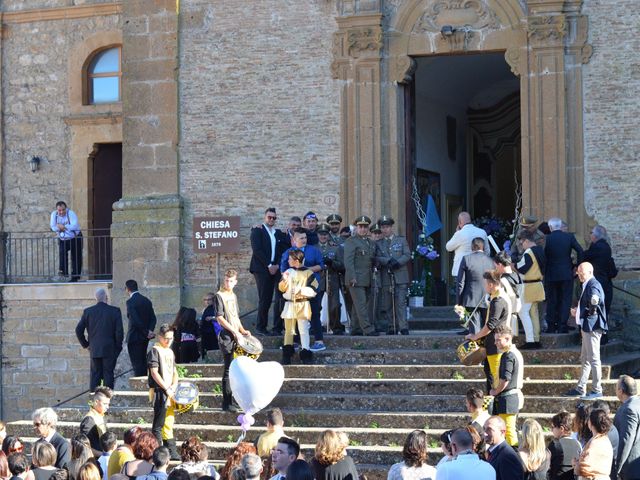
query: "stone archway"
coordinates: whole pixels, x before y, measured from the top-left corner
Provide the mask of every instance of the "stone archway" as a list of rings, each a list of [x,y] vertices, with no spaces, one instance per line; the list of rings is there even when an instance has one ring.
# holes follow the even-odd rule
[[[584,204],[581,65],[589,60],[592,48],[587,44],[587,18],[580,14],[582,0],[410,0],[383,8],[379,1],[359,2],[345,0],[340,4],[339,29],[335,34],[332,70],[335,78],[342,80],[341,111],[343,178],[341,189],[342,210],[349,219],[362,212],[377,214],[384,211],[399,218],[406,218],[405,191],[409,182],[406,166],[409,154],[405,140],[405,91],[412,78],[416,56],[494,51],[504,51],[506,60],[514,73],[520,77],[521,95],[523,204],[525,212],[544,218],[560,215],[579,233],[587,229]],[[443,26],[450,35],[442,35]]]

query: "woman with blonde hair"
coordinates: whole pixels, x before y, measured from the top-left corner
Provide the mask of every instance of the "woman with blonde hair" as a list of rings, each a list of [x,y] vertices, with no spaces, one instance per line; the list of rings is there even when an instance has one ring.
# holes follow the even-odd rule
[[[551,455],[545,444],[543,431],[541,426],[535,419],[526,419],[522,426],[519,444],[519,454],[524,467],[524,480],[546,480],[550,462]]]
[[[346,433],[332,430],[325,430],[320,436],[316,444],[315,450],[315,454],[310,463],[311,467],[314,471],[316,480],[358,480],[358,473],[352,458],[347,455],[346,449],[349,443]]]
[[[78,472],[77,476],[77,480],[102,480],[100,471],[96,464],[92,462],[87,462],[81,466]]]

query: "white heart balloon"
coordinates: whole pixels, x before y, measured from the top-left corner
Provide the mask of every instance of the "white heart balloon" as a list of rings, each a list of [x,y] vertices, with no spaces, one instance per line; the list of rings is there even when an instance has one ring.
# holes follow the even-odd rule
[[[245,413],[252,415],[266,407],[273,400],[280,390],[284,380],[284,370],[281,364],[272,361],[266,362],[260,362],[245,356],[240,356],[232,361],[229,372],[230,385],[234,397]]]

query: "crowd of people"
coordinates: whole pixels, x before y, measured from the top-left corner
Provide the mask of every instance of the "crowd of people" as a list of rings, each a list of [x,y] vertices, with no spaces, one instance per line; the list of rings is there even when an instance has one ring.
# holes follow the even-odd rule
[[[251,441],[241,441],[228,452],[226,462],[219,472],[210,460],[208,446],[197,436],[191,435],[184,441],[175,457],[167,446],[159,442],[154,432],[135,425],[122,432],[120,445],[115,431],[107,425],[105,418],[112,390],[99,386],[88,411],[69,441],[57,431],[58,416],[51,408],[42,408],[33,412],[32,419],[37,439],[31,448],[31,460],[26,457],[27,445],[19,437],[8,434],[5,424],[1,422],[0,478],[18,480],[351,480],[366,479],[366,472],[359,472],[357,465],[348,453],[349,439],[344,431],[329,429],[319,433],[313,454],[306,457],[297,440],[287,435],[283,413],[276,407],[266,413],[266,430]],[[497,397],[485,396],[481,389],[471,388],[466,394],[465,405],[470,417],[460,425],[439,435],[442,457],[432,465],[429,461],[430,434],[423,430],[414,430],[405,438],[401,462],[388,466],[387,480],[459,480],[473,478],[480,480],[567,480],[571,479],[628,480],[640,478],[640,404],[635,379],[623,374],[617,381],[616,394],[621,403],[612,422],[608,403],[602,400],[577,404],[574,412],[560,411],[550,418],[551,436],[547,437],[540,422],[530,417],[525,419],[518,430],[515,444],[509,442],[506,422],[502,415],[491,415],[488,410]]]

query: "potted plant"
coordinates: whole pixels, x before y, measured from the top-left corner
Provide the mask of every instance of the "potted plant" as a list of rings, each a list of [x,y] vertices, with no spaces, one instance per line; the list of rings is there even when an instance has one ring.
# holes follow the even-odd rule
[[[413,280],[409,286],[409,307],[424,307],[424,301],[425,289],[423,284],[419,281]]]

